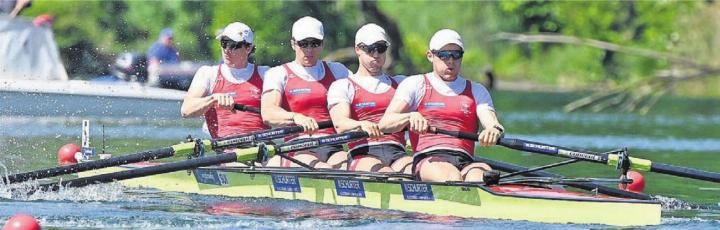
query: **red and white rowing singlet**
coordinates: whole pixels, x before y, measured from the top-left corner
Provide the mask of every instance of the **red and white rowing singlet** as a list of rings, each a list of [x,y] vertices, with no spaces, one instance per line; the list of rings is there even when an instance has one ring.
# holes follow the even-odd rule
[[[323,61],[322,63],[325,74],[321,80],[317,81],[308,81],[301,78],[291,70],[288,64],[283,64],[288,78],[285,86],[284,93],[283,108],[288,111],[299,113],[312,118],[317,122],[330,120],[329,111],[327,107],[327,94],[329,86],[335,81],[335,77],[327,64]],[[335,134],[335,128],[328,128],[319,130],[314,134]],[[292,135],[285,138],[286,142],[300,135]]]
[[[206,111],[204,115],[210,134],[213,138],[217,138],[254,132],[264,130],[270,128],[263,123],[261,115],[253,113],[237,111],[233,113],[230,109],[222,109],[217,106]],[[230,82],[225,78],[220,70],[220,65],[218,68],[217,78],[215,86],[210,94],[221,93],[231,94],[235,103],[260,108],[260,100],[263,82],[258,71],[258,66],[254,64],[254,69],[250,78],[246,81],[242,83],[234,83]]]
[[[467,79],[464,91],[460,94],[456,96],[445,96],[437,92],[432,86],[427,76],[428,75],[424,75],[425,89],[425,93],[418,106],[417,111],[427,119],[430,126],[451,131],[459,131],[477,133],[478,129],[478,119],[476,109],[476,103],[472,93],[472,83]],[[411,139],[415,153],[431,148],[450,149],[462,150],[470,155],[474,154],[475,141],[457,138],[442,134],[434,134],[428,133],[419,135],[411,132]]]
[[[355,120],[362,120],[377,123],[379,122],[390,103],[398,85],[394,79],[390,78],[391,82],[391,88],[386,92],[378,94],[373,93],[366,90],[350,78],[347,78],[355,91],[354,97],[350,105],[351,114],[351,118]],[[391,135],[385,135],[379,138],[371,138],[359,140],[348,144],[349,149],[368,144],[368,142],[392,142],[404,147],[405,140],[403,132],[398,132]]]

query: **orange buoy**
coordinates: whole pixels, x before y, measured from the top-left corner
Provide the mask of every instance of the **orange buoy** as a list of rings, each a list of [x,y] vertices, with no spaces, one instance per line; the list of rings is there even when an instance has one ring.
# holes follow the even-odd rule
[[[645,186],[645,182],[644,177],[641,173],[634,171],[628,171],[627,175],[628,179],[632,179],[633,181],[632,183],[628,184],[626,188],[625,188],[623,184],[619,184],[617,188],[637,193],[640,193],[644,191]]]
[[[58,151],[58,163],[61,165],[76,164],[78,160],[74,157],[76,153],[81,151],[80,147],[74,144],[70,143],[62,146]]]
[[[39,222],[33,216],[26,214],[19,214],[12,216],[6,223],[3,228],[3,230],[40,230],[41,228]]]

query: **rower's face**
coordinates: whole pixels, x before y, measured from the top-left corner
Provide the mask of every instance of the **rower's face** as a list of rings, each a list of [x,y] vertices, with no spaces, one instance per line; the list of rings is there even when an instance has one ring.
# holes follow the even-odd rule
[[[302,66],[306,67],[310,67],[315,65],[318,60],[321,53],[323,49],[323,40],[312,38],[308,38],[300,41],[291,40],[292,47],[295,52],[295,60],[299,62]]]
[[[223,62],[227,64],[232,64],[240,62],[242,60],[246,60],[250,54],[254,46],[255,45],[248,45],[246,46],[242,46],[238,48],[232,49],[234,48],[222,48],[221,46],[222,52]]]
[[[359,64],[363,66],[368,72],[374,76],[380,74],[385,63],[386,59],[386,52],[388,48],[387,43],[381,41],[368,46],[363,44],[356,46],[355,51],[358,56],[359,60]]]
[[[435,52],[429,51],[427,53],[427,58],[432,62],[433,68],[434,73],[438,75],[441,78],[446,81],[454,81],[457,77],[460,72],[461,68],[462,60],[462,48],[455,44],[449,44],[444,46],[439,50]]]

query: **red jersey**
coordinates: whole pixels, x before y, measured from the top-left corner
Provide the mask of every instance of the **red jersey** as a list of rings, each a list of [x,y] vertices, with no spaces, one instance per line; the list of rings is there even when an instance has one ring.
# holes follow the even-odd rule
[[[312,118],[318,122],[330,120],[329,111],[327,107],[327,92],[335,77],[327,64],[323,61],[322,63],[325,74],[321,80],[317,81],[308,81],[301,78],[291,70],[287,63],[283,65],[287,73],[288,78],[284,90],[283,108],[288,111],[299,113]],[[335,128],[328,128],[319,130],[314,134],[335,134]],[[296,137],[299,135],[292,135],[285,138],[286,141]]]
[[[347,78],[355,91],[353,99],[350,105],[351,117],[352,119],[360,121],[360,120],[378,123],[384,114],[385,111],[388,107],[398,85],[394,79],[390,78],[391,82],[391,87],[386,93],[375,94],[364,89],[351,79]],[[404,132],[398,132],[391,135],[385,135],[379,138],[370,138],[348,143],[349,150],[356,147],[366,145],[370,142],[380,143],[385,142],[392,142],[404,147],[405,140]]]
[[[221,109],[218,105],[206,111],[204,115],[210,134],[213,138],[217,138],[254,132],[270,128],[264,124],[260,114],[239,111],[233,112],[229,109]],[[246,82],[240,83],[233,83],[226,80],[221,71],[219,65],[218,70],[216,84],[211,94],[220,93],[230,94],[236,103],[259,108],[260,106],[260,94],[263,82],[258,71],[257,65],[254,65],[254,69],[252,75]]]
[[[417,111],[427,119],[430,126],[451,131],[458,131],[478,133],[478,119],[476,109],[476,103],[472,93],[472,85],[470,81],[466,79],[466,86],[463,92],[456,96],[445,96],[437,92],[432,86],[426,74],[424,75],[425,87],[425,93],[418,106]],[[474,141],[457,138],[442,134],[434,134],[428,133],[419,135],[411,132],[411,140],[413,143],[413,149],[416,153],[431,148],[440,148],[462,150],[470,155],[474,155]]]

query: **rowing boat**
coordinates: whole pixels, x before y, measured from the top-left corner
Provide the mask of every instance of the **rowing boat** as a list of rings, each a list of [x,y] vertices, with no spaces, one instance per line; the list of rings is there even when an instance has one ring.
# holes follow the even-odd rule
[[[164,191],[235,197],[277,198],[336,205],[353,205],[371,208],[423,213],[428,214],[469,218],[479,218],[517,220],[552,223],[600,224],[622,226],[656,225],[660,223],[661,206],[657,201],[631,199],[566,190],[558,187],[551,188],[522,185],[523,183],[487,186],[479,183],[452,182],[440,183],[399,180],[393,180],[380,174],[339,171],[313,171],[301,168],[206,167],[190,171],[179,171],[121,181],[124,186],[152,188]],[[153,166],[157,164],[151,163],[132,164],[79,173],[80,178],[108,173]]]
[[[240,162],[249,165],[275,155],[288,159],[287,153],[310,149],[325,145],[337,145],[368,137],[368,133],[357,131],[306,139],[290,143],[270,144],[265,141],[304,131],[301,127],[291,126],[220,139],[206,140],[197,139],[167,147],[116,157],[9,175],[1,179],[7,184],[77,173],[80,178],[41,184],[32,191],[55,191],[69,187],[77,187],[118,181],[129,187],[145,187],[168,191],[232,197],[252,197],[300,200],[333,205],[349,205],[456,217],[519,220],[552,223],[602,224],[620,226],[659,225],[661,217],[661,204],[649,196],[606,187],[595,182],[630,183],[625,179],[567,178],[540,170],[581,161],[609,165],[619,170],[623,176],[632,169],[720,183],[720,173],[665,164],[629,156],[627,148],[600,153],[511,138],[501,138],[497,144],[511,149],[571,159],[530,169],[488,159],[477,159],[507,173],[492,182],[479,183],[459,182],[438,183],[415,181],[411,176],[397,173],[376,173],[318,169],[299,163],[301,168],[238,167],[217,166],[225,163]],[[430,131],[477,141],[477,134],[443,130],[432,128]],[[172,157],[189,158],[165,163],[148,163],[143,161]],[[323,127],[332,127],[331,122],[320,122]],[[206,154],[211,149],[221,154]],[[514,177],[527,174],[533,177]]]

